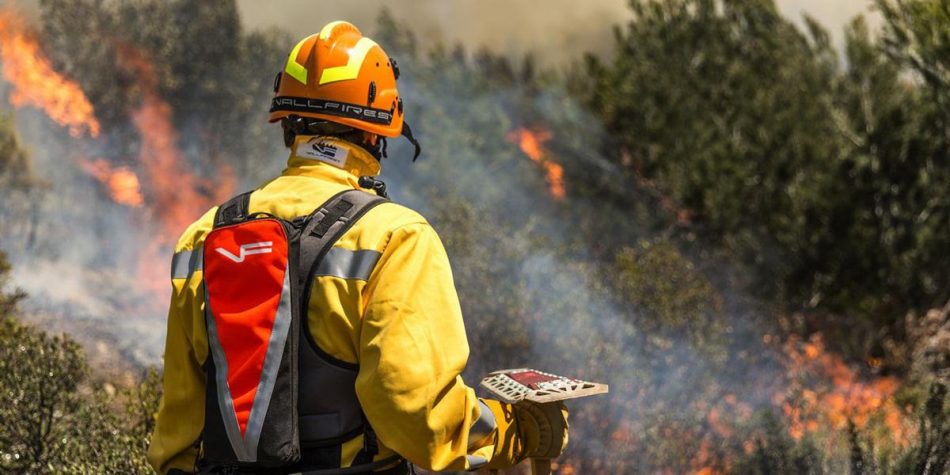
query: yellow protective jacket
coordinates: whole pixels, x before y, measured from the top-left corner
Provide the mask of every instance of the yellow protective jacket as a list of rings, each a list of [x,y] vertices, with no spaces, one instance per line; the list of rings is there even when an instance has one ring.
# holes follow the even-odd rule
[[[333,358],[360,365],[355,389],[365,415],[379,439],[378,461],[397,453],[428,471],[476,469],[491,460],[499,422],[459,376],[467,362],[469,348],[448,258],[438,235],[421,215],[393,202],[374,207],[333,245],[350,251],[373,250],[381,254],[374,267],[363,275],[317,276],[312,289],[308,319],[314,342]],[[200,253],[205,236],[211,231],[216,207],[187,228],[177,244],[172,273],[173,290],[168,316],[162,401],[147,460],[162,474],[174,468],[193,471],[204,419],[205,375],[202,367],[209,354],[204,314],[202,271],[193,256]],[[267,212],[287,220],[306,215],[339,191],[358,188],[358,176],[378,174],[379,162],[360,147],[336,139],[322,138],[344,151],[331,159],[309,157],[303,145],[313,137],[299,137],[283,174],[257,189],[250,200],[250,212]],[[349,466],[363,445],[362,434],[342,445],[342,466]]]

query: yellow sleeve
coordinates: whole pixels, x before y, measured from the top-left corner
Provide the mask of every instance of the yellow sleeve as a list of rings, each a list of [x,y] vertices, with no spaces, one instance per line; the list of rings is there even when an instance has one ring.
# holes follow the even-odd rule
[[[203,251],[199,246],[195,251],[179,249],[173,260],[172,283],[173,289],[168,317],[166,343],[164,357],[163,395],[147,456],[148,461],[157,472],[166,473],[172,469],[180,469],[190,473],[194,470],[197,453],[196,443],[202,431],[204,422],[205,375],[202,366],[207,356],[207,339],[203,316],[203,294],[201,282],[200,258],[195,254]]]
[[[491,458],[494,446],[495,426],[493,413],[477,399],[473,389],[465,385],[460,375],[466,365],[469,352],[461,311],[447,255],[435,231],[426,222],[403,226],[394,231],[370,278],[360,338],[359,374],[356,383],[357,395],[369,421],[381,442],[421,468],[435,471],[472,469],[484,465]]]

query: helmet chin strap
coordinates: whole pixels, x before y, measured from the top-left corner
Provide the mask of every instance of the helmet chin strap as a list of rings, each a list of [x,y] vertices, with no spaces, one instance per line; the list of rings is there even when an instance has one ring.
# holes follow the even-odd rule
[[[408,123],[404,121],[401,133],[402,137],[403,136],[415,147],[415,151],[413,156],[412,161],[415,162],[421,153],[421,145],[413,135],[411,128]]]

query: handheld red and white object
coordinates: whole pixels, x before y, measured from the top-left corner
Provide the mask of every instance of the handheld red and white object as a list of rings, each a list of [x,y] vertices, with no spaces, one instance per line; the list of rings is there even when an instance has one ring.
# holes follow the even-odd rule
[[[514,404],[524,401],[539,403],[548,403],[607,393],[609,385],[590,382],[544,372],[532,369],[521,368],[496,371],[491,373],[481,381],[481,386],[503,402]]]
[[[595,383],[557,375],[532,369],[522,368],[503,370],[492,372],[481,381],[481,386],[487,390],[495,397],[508,404],[528,403],[543,404],[607,393],[609,387],[605,384]],[[532,475],[549,475],[551,471],[551,458],[531,459],[531,467]]]

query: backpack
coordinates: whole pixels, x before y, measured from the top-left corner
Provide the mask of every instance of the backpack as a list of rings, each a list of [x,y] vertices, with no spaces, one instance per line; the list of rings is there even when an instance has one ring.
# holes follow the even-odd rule
[[[198,465],[202,471],[273,471],[289,473],[315,467],[333,466],[333,447],[364,432],[364,450],[353,464],[363,463],[365,472],[399,458],[372,463],[376,450],[375,436],[366,422],[355,396],[355,365],[340,362],[322,352],[309,336],[307,321],[313,274],[335,242],[368,210],[388,200],[354,188],[337,194],[308,215],[288,221],[266,213],[248,213],[251,191],[237,196],[218,207],[213,228],[205,239],[203,254],[205,317],[210,351],[206,363],[205,421],[202,436],[203,453]],[[325,412],[330,418],[315,414],[302,414],[298,396],[303,386],[308,399],[321,400],[320,407],[309,412]]]

